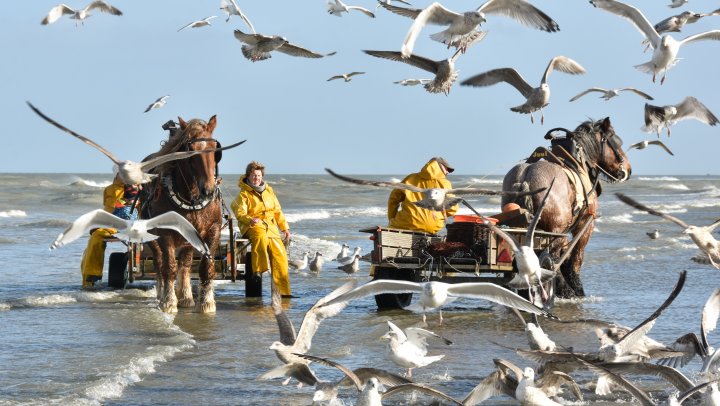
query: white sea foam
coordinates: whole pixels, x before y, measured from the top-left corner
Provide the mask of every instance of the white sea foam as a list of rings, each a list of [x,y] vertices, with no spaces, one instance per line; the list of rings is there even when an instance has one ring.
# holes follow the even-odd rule
[[[689,190],[689,188],[685,185],[681,183],[677,183],[679,184],[664,184],[658,187],[661,189],[678,190]]]
[[[622,214],[614,216],[603,216],[596,219],[596,223],[633,223],[632,216],[633,215],[625,213],[627,214]]]
[[[637,180],[642,181],[679,181],[679,179],[675,177],[667,176],[663,176],[659,177],[638,177]]]
[[[351,207],[343,209],[325,210],[315,210],[295,212],[286,212],[285,217],[288,223],[295,223],[310,220],[320,220],[338,217],[354,217],[358,216],[367,217],[386,217],[386,208],[375,206],[371,207]]]
[[[72,181],[71,185],[75,186],[76,185],[80,185],[99,188],[104,188],[112,184],[112,181],[97,181],[89,180],[77,177]]]
[[[498,185],[502,185],[503,181],[498,179],[475,178],[474,178],[472,178],[468,180],[469,183],[474,184],[479,184]]]
[[[8,303],[0,302],[0,311],[9,310],[12,308],[12,305]]]
[[[0,211],[0,217],[6,218],[13,217],[26,217],[27,215],[25,211],[19,210],[8,210],[6,211]]]
[[[35,306],[39,307],[44,306],[50,306],[62,304],[73,303],[77,302],[77,300],[74,296],[67,294],[50,294],[52,295],[37,296],[33,296],[25,298],[19,300],[20,303],[30,306]]]
[[[555,303],[569,303],[573,304],[590,303],[597,303],[602,302],[606,299],[600,296],[590,295],[592,296],[581,297],[565,298],[555,297]]]
[[[305,220],[317,220],[330,218],[331,216],[330,212],[323,210],[318,210],[320,211],[315,211],[295,213],[285,213],[285,218],[288,223],[293,223]]]

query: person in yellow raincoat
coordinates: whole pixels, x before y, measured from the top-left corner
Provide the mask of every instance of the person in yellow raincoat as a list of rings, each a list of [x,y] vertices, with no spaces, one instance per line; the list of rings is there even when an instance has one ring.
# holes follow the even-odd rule
[[[458,209],[456,205],[442,212],[434,211],[419,207],[412,203],[423,198],[423,193],[400,189],[393,189],[388,199],[388,211],[389,227],[410,230],[426,232],[435,234],[444,227],[446,218],[455,214]],[[441,188],[448,189],[452,188],[451,182],[445,176],[454,170],[443,157],[434,157],[427,162],[419,172],[411,174],[404,178],[401,182],[423,188]]]
[[[287,253],[283,241],[289,241],[291,235],[288,224],[283,213],[279,202],[272,188],[263,179],[266,168],[260,162],[252,161],[247,165],[245,175],[239,181],[240,192],[231,204],[231,208],[237,219],[240,230],[240,234],[249,239],[252,246],[251,253],[251,265],[254,272],[259,273],[270,271],[275,285],[283,297],[292,297],[289,278]]]
[[[82,258],[81,263],[82,284],[83,288],[92,288],[96,282],[102,279],[106,243],[105,239],[116,233],[117,229],[111,229],[99,228],[92,231]],[[112,184],[106,187],[103,192],[103,209],[125,219],[137,218],[137,210],[134,210],[132,216],[130,213],[132,205],[135,201],[135,197],[139,189],[139,185],[124,185],[120,177],[116,176]]]

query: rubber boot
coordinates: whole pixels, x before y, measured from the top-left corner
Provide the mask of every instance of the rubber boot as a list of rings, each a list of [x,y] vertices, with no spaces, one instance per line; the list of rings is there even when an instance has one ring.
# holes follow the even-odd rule
[[[105,238],[112,236],[117,231],[113,229],[96,229],[91,235],[81,261],[82,288],[90,288],[94,287],[96,282],[100,281],[102,277],[104,263],[105,245],[106,247]]]

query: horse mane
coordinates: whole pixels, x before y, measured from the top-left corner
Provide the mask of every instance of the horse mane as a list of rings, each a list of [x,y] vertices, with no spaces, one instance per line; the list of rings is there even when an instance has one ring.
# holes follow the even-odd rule
[[[603,120],[597,121],[591,119],[579,124],[572,133],[572,138],[577,144],[581,146],[586,156],[589,160],[596,161],[600,156],[602,152],[601,149],[601,145],[594,136],[598,132],[602,132],[604,131],[600,128],[603,122]]]
[[[167,140],[161,143],[161,147],[155,156],[159,156],[180,151],[191,139],[195,138],[206,130],[207,124],[204,120],[198,119],[191,119],[187,124],[183,130],[175,132],[175,134],[170,136]],[[170,161],[158,167],[156,172],[161,173],[174,169],[178,161]]]

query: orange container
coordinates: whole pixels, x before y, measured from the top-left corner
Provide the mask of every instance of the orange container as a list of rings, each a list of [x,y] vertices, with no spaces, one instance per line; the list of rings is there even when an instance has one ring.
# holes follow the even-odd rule
[[[484,223],[483,218],[484,219],[490,222],[494,225],[497,224],[498,220],[492,217],[484,217],[482,218],[476,215],[455,215],[454,218],[454,222],[459,222]]]

